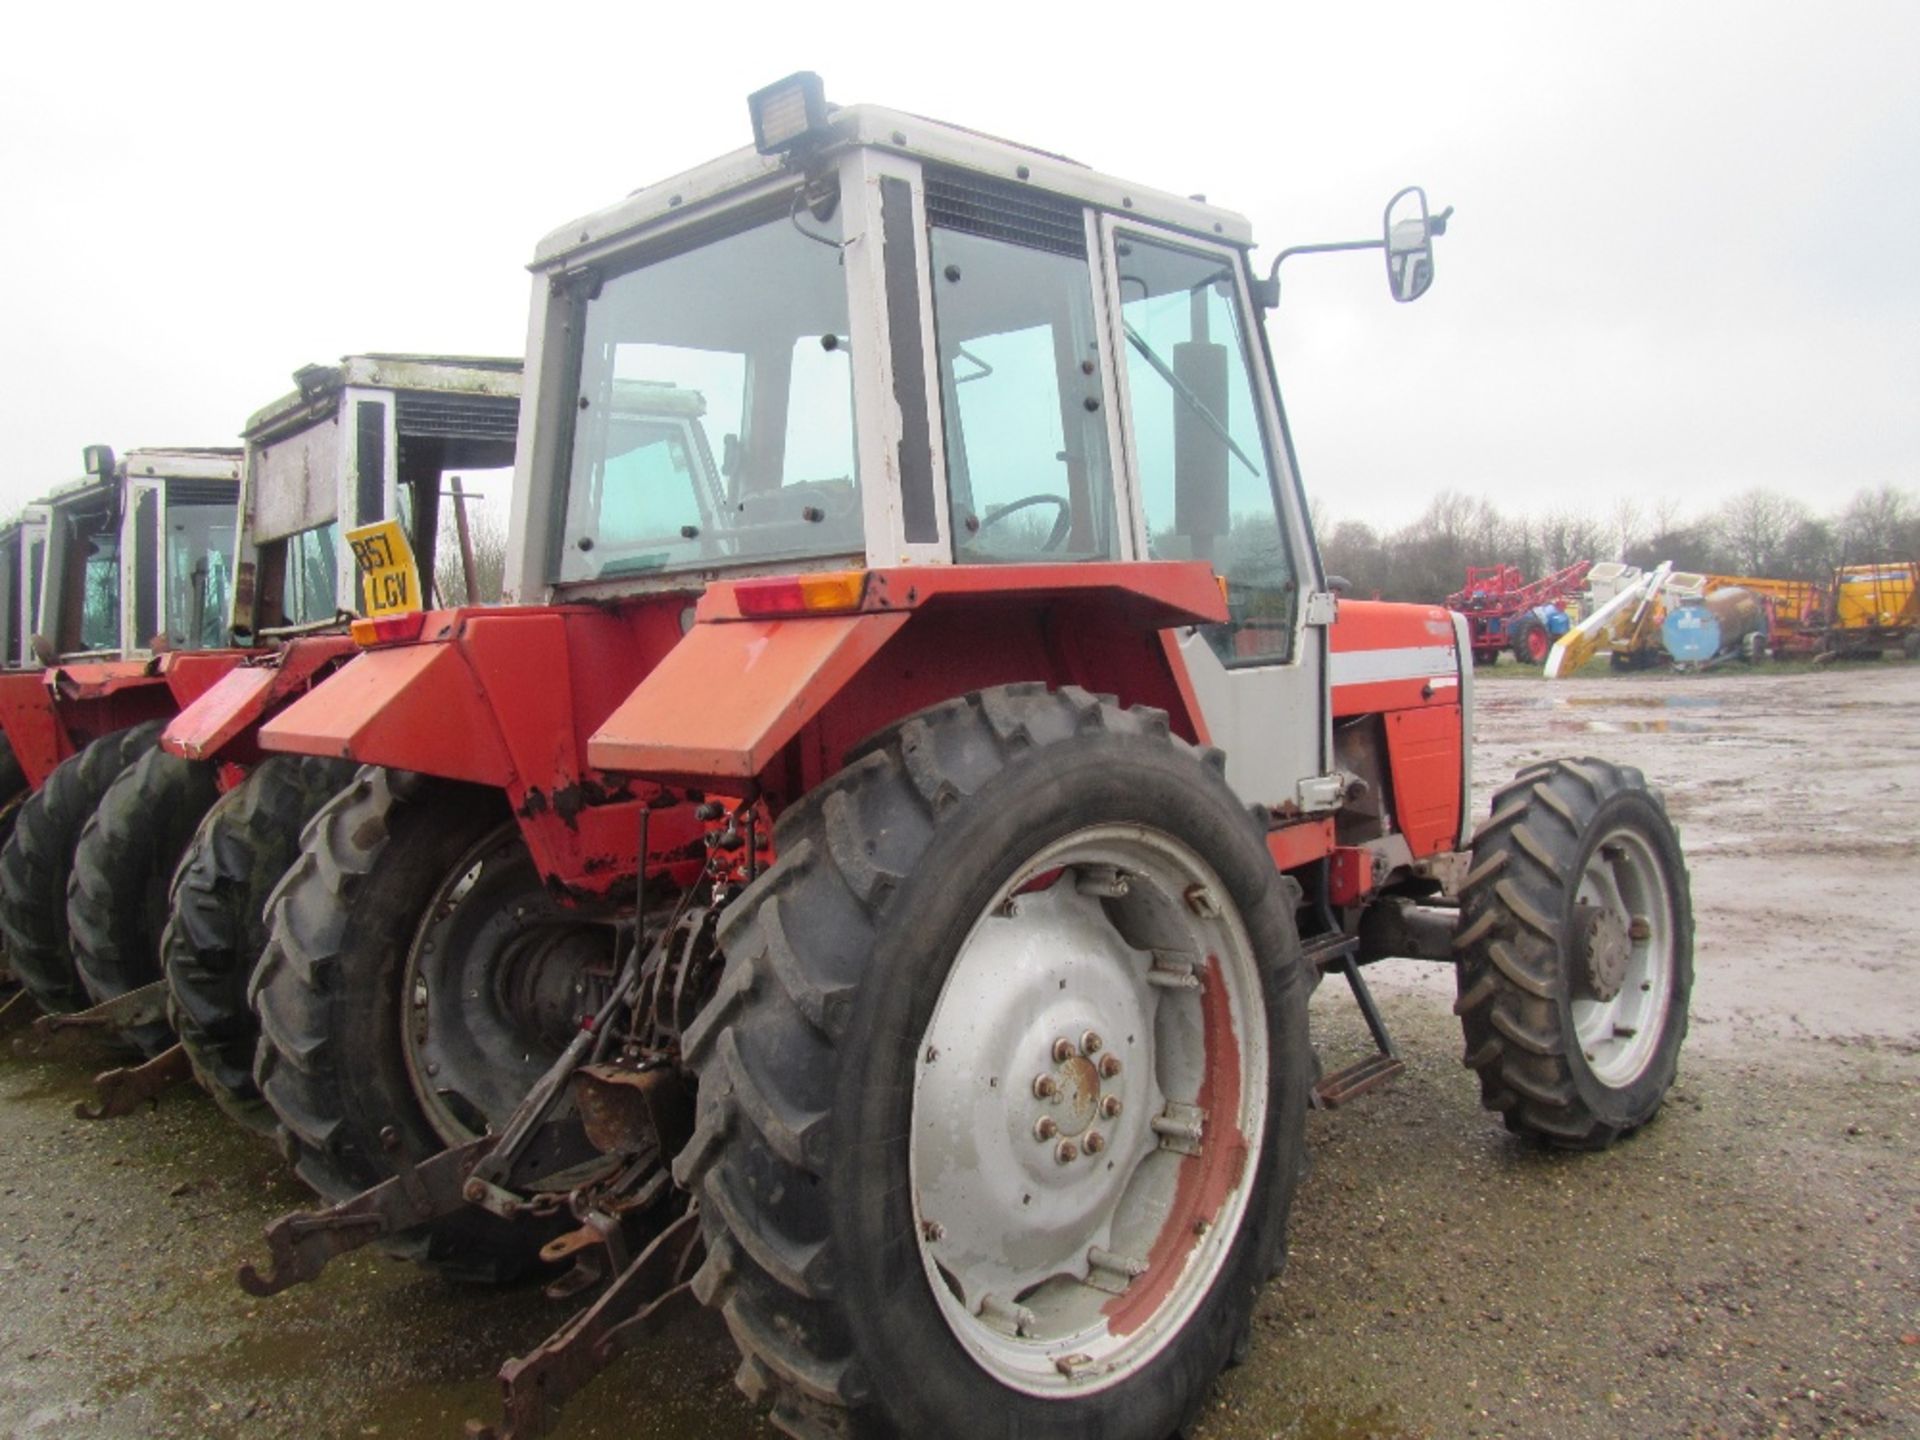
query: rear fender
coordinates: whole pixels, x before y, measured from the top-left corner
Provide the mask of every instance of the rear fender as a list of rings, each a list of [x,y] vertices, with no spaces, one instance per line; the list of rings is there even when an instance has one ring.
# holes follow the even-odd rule
[[[543,875],[561,893],[576,897],[599,896],[631,883],[641,805],[661,798],[656,787],[609,779],[586,763],[585,736],[679,639],[677,617],[685,597],[664,597],[616,611],[570,607],[444,612],[428,617],[425,641],[365,651],[288,705],[258,730],[263,750],[335,756],[503,790]],[[650,819],[654,866],[683,880],[698,872],[698,828],[689,805],[671,805]]]
[[[190,760],[223,759],[249,765],[259,758],[258,729],[262,721],[305,692],[347,658],[359,652],[350,638],[343,635],[320,635],[292,639],[282,649],[230,669],[183,706],[162,736],[161,747]]]
[[[701,602],[698,621],[681,645],[628,696],[588,741],[588,759],[602,770],[713,788],[758,784],[776,806],[806,792],[839,768],[853,745],[916,711],[982,687],[1024,681],[1076,686],[1166,710],[1174,731],[1193,740],[1205,738],[1166,633],[1172,625],[1224,618],[1224,600],[1205,565],[1086,565],[873,571],[855,613],[772,619],[742,618],[728,586],[715,586]]]
[[[79,661],[47,670],[16,672],[0,677],[0,723],[31,788],[37,788],[60,762],[99,736],[171,714],[176,706],[157,659],[144,661],[122,660]]]

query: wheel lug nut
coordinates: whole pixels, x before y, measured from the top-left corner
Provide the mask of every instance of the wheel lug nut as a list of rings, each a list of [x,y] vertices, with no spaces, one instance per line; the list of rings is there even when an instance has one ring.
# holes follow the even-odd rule
[[[1055,1152],[1057,1162],[1064,1165],[1072,1162],[1079,1157],[1079,1147],[1071,1140],[1061,1140],[1058,1145]]]
[[[1083,1052],[1089,1056],[1096,1054],[1103,1048],[1103,1041],[1097,1032],[1089,1030],[1084,1035],[1081,1042]]]
[[[1108,1095],[1102,1101],[1101,1110],[1104,1117],[1111,1119],[1119,1117],[1123,1109],[1122,1099],[1116,1095]]]
[[[1073,1058],[1077,1053],[1073,1043],[1064,1036],[1056,1039],[1052,1048],[1052,1057],[1056,1063],[1062,1063]]]
[[[1105,1141],[1103,1135],[1097,1131],[1089,1131],[1084,1138],[1084,1144],[1085,1152],[1090,1156],[1099,1154],[1105,1147]]]
[[[1122,1069],[1121,1063],[1117,1056],[1108,1053],[1101,1061],[1099,1067],[1100,1074],[1105,1078],[1111,1079],[1119,1075]]]
[[[1050,1140],[1058,1133],[1058,1127],[1056,1121],[1050,1116],[1042,1115],[1035,1123],[1033,1129],[1036,1140],[1043,1142]]]
[[[1043,1073],[1035,1077],[1032,1083],[1032,1091],[1035,1097],[1041,1099],[1050,1099],[1058,1094],[1058,1084],[1056,1079],[1051,1075]]]

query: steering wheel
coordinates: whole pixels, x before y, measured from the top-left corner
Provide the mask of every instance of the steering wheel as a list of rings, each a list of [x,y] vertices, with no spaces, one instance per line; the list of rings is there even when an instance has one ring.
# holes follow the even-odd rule
[[[1042,504],[1052,504],[1058,509],[1058,515],[1051,531],[1040,547],[1041,552],[1050,552],[1059,548],[1065,541],[1071,528],[1072,514],[1070,503],[1066,497],[1049,493],[1036,493],[1006,504],[991,508],[979,520],[975,534],[978,536],[1015,513]]]

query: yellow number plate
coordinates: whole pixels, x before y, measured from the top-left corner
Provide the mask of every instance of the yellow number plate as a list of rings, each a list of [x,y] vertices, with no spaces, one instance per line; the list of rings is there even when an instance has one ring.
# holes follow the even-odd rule
[[[423,598],[417,564],[409,542],[399,522],[390,519],[346,531],[346,538],[363,573],[363,592],[366,615],[379,617],[416,612],[422,608]]]

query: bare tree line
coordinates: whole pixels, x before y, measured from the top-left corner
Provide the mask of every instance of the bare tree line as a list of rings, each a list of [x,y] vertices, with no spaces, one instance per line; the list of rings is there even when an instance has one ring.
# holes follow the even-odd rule
[[[1620,559],[1646,568],[1670,559],[1679,570],[1820,580],[1841,564],[1885,560],[1920,560],[1920,492],[1888,486],[1859,492],[1843,507],[1822,516],[1803,503],[1762,487],[1744,491],[1704,514],[1690,514],[1676,496],[1645,501],[1624,496],[1603,513],[1559,508],[1534,516],[1504,514],[1485,499],[1450,490],[1439,492],[1415,521],[1383,534],[1360,520],[1331,520],[1321,498],[1311,504],[1326,571],[1349,580],[1353,595],[1438,603],[1461,586],[1468,566],[1513,563],[1531,580],[1579,560]],[[480,603],[496,603],[502,593],[508,536],[494,505],[468,502]],[[443,502],[434,565],[439,604],[468,604],[451,502]]]
[[[1823,515],[1799,501],[1762,487],[1744,491],[1705,513],[1691,513],[1678,496],[1622,497],[1603,513],[1559,508],[1534,516],[1504,514],[1485,499],[1450,490],[1437,494],[1417,520],[1385,534],[1359,520],[1333,520],[1317,496],[1311,506],[1326,570],[1350,581],[1352,595],[1436,603],[1461,587],[1468,565],[1515,564],[1531,580],[1581,560],[1622,560],[1645,568],[1669,560],[1681,571],[1823,580],[1840,564],[1888,560],[1920,560],[1920,492],[1887,486],[1857,492],[1844,506]]]

